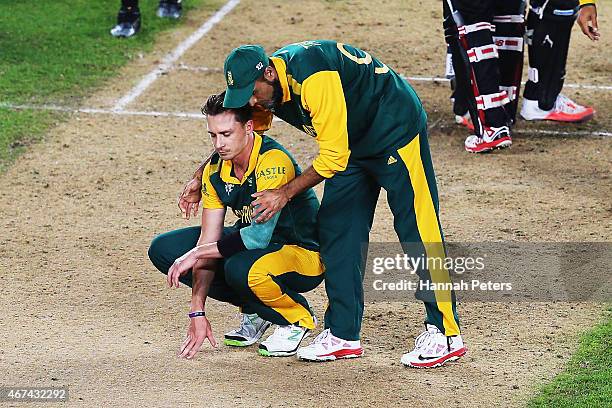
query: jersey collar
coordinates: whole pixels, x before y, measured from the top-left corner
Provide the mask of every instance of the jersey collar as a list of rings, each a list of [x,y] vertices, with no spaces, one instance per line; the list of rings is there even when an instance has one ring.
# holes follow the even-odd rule
[[[277,57],[270,57],[273,63],[278,75],[283,92],[283,98],[282,103],[284,103],[291,100],[291,95],[289,90],[289,86],[287,74],[287,70],[285,61],[281,58]]]
[[[237,179],[236,177],[232,175],[232,170],[233,166],[231,160],[223,160],[221,164],[221,170],[220,172],[221,180],[228,183],[237,184],[243,184],[248,177],[254,170],[257,164],[257,161],[262,143],[262,137],[258,133],[254,132],[254,143],[252,151],[249,158],[249,163],[248,168],[243,177],[242,180]]]

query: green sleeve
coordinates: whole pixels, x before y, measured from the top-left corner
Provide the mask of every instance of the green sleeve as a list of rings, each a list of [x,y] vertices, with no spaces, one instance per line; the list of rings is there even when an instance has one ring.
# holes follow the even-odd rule
[[[240,229],[240,233],[244,246],[249,250],[266,248],[269,244],[273,234],[274,229],[280,216],[280,210],[271,219],[264,223],[258,223],[253,220],[250,226]]]

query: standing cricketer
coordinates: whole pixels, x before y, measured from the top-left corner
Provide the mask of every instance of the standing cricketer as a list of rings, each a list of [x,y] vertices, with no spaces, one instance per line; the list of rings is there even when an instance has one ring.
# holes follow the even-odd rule
[[[301,192],[325,180],[324,194],[318,216],[321,253],[326,270],[325,281],[329,304],[325,314],[325,329],[310,345],[299,349],[297,354],[302,360],[319,361],[361,356],[360,332],[364,306],[362,276],[363,268],[362,245],[367,244],[380,189],[385,188],[394,218],[394,228],[407,253],[417,246],[429,257],[444,257],[443,234],[439,223],[437,187],[427,139],[426,114],[417,95],[410,85],[390,68],[366,52],[350,45],[326,40],[290,44],[268,56],[261,46],[248,45],[235,48],[225,60],[224,71],[227,86],[224,107],[239,107],[247,104],[267,111],[267,115],[259,115],[256,127],[265,128],[271,125],[273,114],[316,139],[320,150],[312,164],[299,176],[282,187],[255,193],[258,221],[265,221],[280,211]],[[417,297],[424,300],[426,310],[425,331],[416,339],[414,351],[402,355],[401,363],[414,367],[436,367],[467,353],[461,337],[454,296],[449,290],[417,291]],[[449,272],[445,268],[417,269],[421,280],[436,283],[450,282]],[[197,178],[188,183],[179,204],[186,212],[197,198]],[[423,252],[410,255],[421,256]]]
[[[194,356],[206,338],[216,346],[210,325],[205,314],[205,304],[208,297],[239,306],[243,313],[241,327],[225,335],[225,344],[232,346],[248,346],[259,340],[271,322],[277,324],[275,332],[259,345],[259,354],[266,356],[289,356],[295,354],[302,340],[316,325],[307,300],[300,293],[314,289],[323,279],[323,266],[319,256],[316,223],[316,215],[319,204],[313,189],[306,189],[274,216],[261,223],[253,223],[252,193],[271,188],[279,188],[299,175],[301,170],[289,153],[277,142],[254,132],[250,106],[233,109],[223,107],[224,93],[210,96],[202,111],[207,115],[208,130],[216,152],[203,170],[203,189],[204,195],[201,227],[188,227],[160,235],[154,239],[149,250],[149,256],[154,265],[166,275],[169,286],[178,287],[180,282],[192,287],[190,323],[186,339],[181,348],[180,356],[190,358]],[[231,208],[238,219],[233,226],[224,228],[224,221],[227,208]]]

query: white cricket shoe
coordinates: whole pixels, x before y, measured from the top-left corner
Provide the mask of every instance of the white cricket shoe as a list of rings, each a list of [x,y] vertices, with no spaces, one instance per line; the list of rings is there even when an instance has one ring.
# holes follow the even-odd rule
[[[543,110],[539,108],[537,100],[531,100],[523,98],[523,102],[520,114],[524,119],[529,121],[536,120],[547,120],[563,122],[583,122],[592,118],[595,112],[593,108],[580,105],[564,95],[558,94],[555,104],[551,110]]]
[[[228,346],[241,347],[245,347],[253,344],[259,340],[271,325],[271,323],[261,318],[256,314],[242,314],[241,323],[240,327],[225,334],[224,344]]]
[[[311,330],[295,325],[288,325],[282,326],[278,325],[272,335],[260,343],[258,353],[263,356],[274,356],[278,357],[285,356],[292,356],[296,353],[303,339],[308,336]]]
[[[297,357],[302,360],[315,361],[331,361],[342,358],[355,358],[363,355],[363,349],[360,344],[360,340],[352,341],[344,340],[333,335],[329,329],[324,329],[313,341],[309,346],[298,348]]]
[[[449,361],[453,361],[466,354],[467,350],[463,343],[461,335],[446,337],[438,328],[433,325],[426,324],[426,331],[420,334],[415,341],[415,347],[411,352],[404,354],[401,358],[401,363],[407,366],[417,368],[433,368],[438,367]]]

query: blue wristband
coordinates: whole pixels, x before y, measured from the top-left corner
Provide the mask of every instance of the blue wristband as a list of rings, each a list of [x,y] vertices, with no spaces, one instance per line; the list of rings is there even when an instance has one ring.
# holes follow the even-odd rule
[[[205,316],[205,312],[203,311],[194,311],[196,312],[192,312],[188,313],[188,317],[190,318],[199,317]]]

